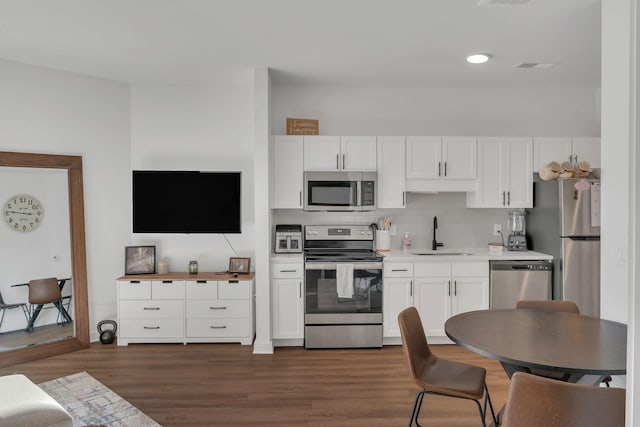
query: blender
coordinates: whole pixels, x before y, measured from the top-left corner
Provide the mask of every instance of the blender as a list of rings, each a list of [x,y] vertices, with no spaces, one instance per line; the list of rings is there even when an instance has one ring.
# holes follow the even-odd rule
[[[525,232],[525,218],[526,212],[523,210],[515,210],[509,212],[508,223],[509,232],[507,249],[511,251],[527,251],[527,244]]]

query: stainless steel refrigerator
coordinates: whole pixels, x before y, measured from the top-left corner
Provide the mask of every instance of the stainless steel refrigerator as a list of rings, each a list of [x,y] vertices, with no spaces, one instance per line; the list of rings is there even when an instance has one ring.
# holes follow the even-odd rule
[[[537,176],[534,180],[534,208],[527,210],[527,232],[531,250],[550,254],[554,256],[553,298],[574,301],[579,307],[581,314],[600,317],[600,179],[565,179],[549,181],[542,181]]]

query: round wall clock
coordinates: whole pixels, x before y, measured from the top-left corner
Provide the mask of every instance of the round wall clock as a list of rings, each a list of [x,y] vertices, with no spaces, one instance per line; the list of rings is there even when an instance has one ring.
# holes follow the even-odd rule
[[[40,226],[44,218],[44,208],[37,198],[26,194],[17,194],[6,201],[3,207],[2,215],[7,225],[13,230],[17,232],[29,232],[34,230]]]

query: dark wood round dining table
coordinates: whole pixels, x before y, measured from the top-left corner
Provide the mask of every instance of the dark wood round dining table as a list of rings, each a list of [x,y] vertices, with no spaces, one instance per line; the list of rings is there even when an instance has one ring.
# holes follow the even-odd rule
[[[591,376],[622,375],[626,373],[626,353],[627,331],[626,325],[606,320],[582,315],[526,309],[512,309],[508,310],[486,310],[463,313],[452,317],[445,322],[445,331],[449,338],[459,345],[474,352],[500,361],[509,375],[517,370],[539,369]]]

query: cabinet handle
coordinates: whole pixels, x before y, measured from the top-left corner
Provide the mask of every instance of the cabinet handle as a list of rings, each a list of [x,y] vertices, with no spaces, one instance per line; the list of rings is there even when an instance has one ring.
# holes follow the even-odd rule
[[[156,311],[161,309],[158,307],[145,307],[142,309],[147,310],[152,310]]]
[[[503,191],[502,194],[502,203],[504,207],[505,205],[505,193],[507,192]]]
[[[300,191],[299,194],[299,201],[300,201],[299,205],[301,208],[302,204],[302,191]]]
[[[156,330],[161,328],[158,326],[144,326],[144,329],[147,329]]]
[[[227,307],[223,306],[224,307],[220,307],[210,306],[209,309],[212,310],[226,310]]]
[[[138,280],[133,280],[129,282],[132,284],[138,284],[142,283]]]
[[[336,157],[336,169],[338,170],[340,169],[339,164],[339,154],[337,154]]]
[[[405,207],[405,197],[406,193],[404,190],[402,193],[402,206]]]
[[[448,296],[451,296],[451,280],[449,280],[448,283]]]
[[[226,329],[226,325],[222,326],[210,326],[210,329]]]
[[[457,296],[457,280],[455,280],[454,283],[454,296]]]
[[[302,282],[299,282],[299,298],[302,298]]]
[[[239,283],[239,280],[229,280],[228,283]]]
[[[406,272],[409,270],[407,269],[393,269],[390,271],[395,272]]]
[[[344,154],[343,153],[342,160],[342,168],[344,171],[345,167],[345,159],[346,155]]]
[[[510,207],[510,191],[508,191],[507,194],[507,203]]]
[[[413,296],[413,280],[411,280],[410,283],[410,296]]]
[[[291,270],[280,270],[281,273],[294,273],[298,270],[293,269]]]
[[[438,165],[438,175],[440,178],[441,174],[441,163],[439,160]]]
[[[171,280],[163,280],[162,283],[173,283],[173,281]]]
[[[196,283],[203,284],[208,282],[205,280],[196,280]]]
[[[446,178],[447,174],[447,163],[445,160],[444,165],[444,175]]]

